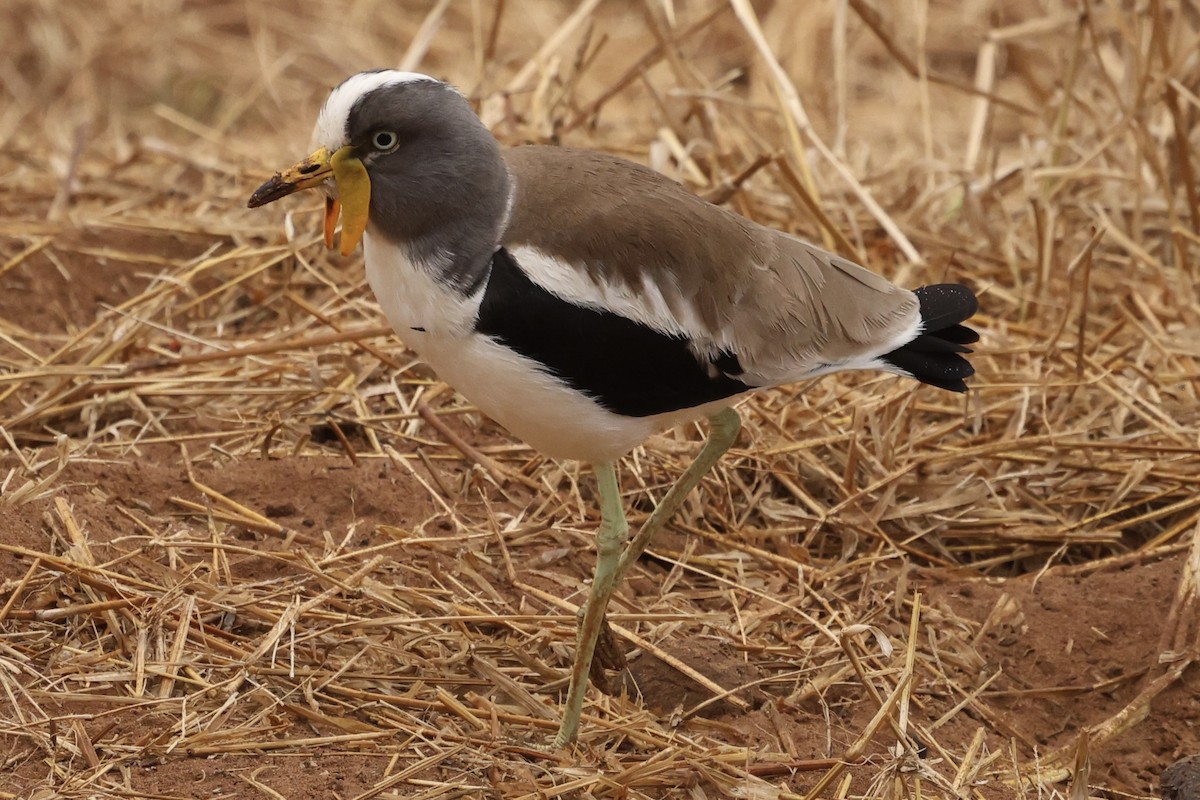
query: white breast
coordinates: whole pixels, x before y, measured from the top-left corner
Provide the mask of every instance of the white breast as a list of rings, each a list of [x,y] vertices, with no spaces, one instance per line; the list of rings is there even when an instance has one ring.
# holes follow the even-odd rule
[[[482,293],[467,298],[434,278],[434,269],[412,263],[404,249],[378,240],[368,232],[364,240],[367,278],[388,320],[404,341],[446,381],[478,408],[534,448],[554,458],[600,462],[617,460],[656,432],[735,402],[736,397],[696,409],[647,417],[626,417],[611,412],[540,369],[537,363],[473,331]]]

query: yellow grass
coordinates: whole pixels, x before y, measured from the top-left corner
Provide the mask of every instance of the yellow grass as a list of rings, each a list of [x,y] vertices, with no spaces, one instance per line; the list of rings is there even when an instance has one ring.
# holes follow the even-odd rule
[[[265,753],[357,767],[356,797],[997,797],[1035,786],[1063,793],[1093,748],[1130,730],[1197,657],[1195,560],[1200,518],[1200,363],[1198,146],[1200,17],[1175,3],[845,1],[770,3],[668,0],[252,3],[6,0],[0,13],[0,286],[44,307],[0,317],[0,522],[43,538],[0,541],[12,577],[0,587],[0,682],[6,694],[0,772],[34,766],[59,796],[129,796],[144,764]],[[761,394],[743,407],[748,431],[686,510],[656,553],[658,570],[623,592],[612,619],[624,644],[663,658],[700,687],[675,713],[657,714],[636,696],[591,695],[577,752],[541,752],[554,728],[595,521],[588,473],[548,461],[507,438],[416,362],[384,325],[358,261],[324,251],[314,198],[247,212],[244,199],[264,177],[304,155],[320,99],[348,73],[378,66],[416,68],[457,83],[503,143],[551,142],[600,148],[648,163],[740,213],[834,247],[905,284],[966,281],[981,293],[979,375],[965,400],[881,375],[844,375]],[[986,675],[968,668],[980,627],[922,602],[921,582],[1067,574],[1188,557],[1166,632],[1145,646],[1178,655],[1146,675],[1135,699],[1054,752],[1037,751],[989,707]],[[218,478],[291,462],[339,465],[411,487],[410,507],[361,543],[354,510],[308,527],[286,524]],[[815,754],[707,715],[715,703],[767,725],[773,715],[850,690],[869,706]],[[645,512],[696,450],[697,430],[659,436],[627,460],[622,477],[635,517]],[[673,652],[684,639],[732,646],[758,677],[726,684]],[[143,467],[176,476],[158,495],[121,494],[105,482]],[[243,796],[300,796],[235,762]]]

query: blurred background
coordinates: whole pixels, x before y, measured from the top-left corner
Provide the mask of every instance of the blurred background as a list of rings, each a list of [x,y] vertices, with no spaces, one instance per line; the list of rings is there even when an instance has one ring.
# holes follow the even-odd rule
[[[147,136],[187,140],[208,156],[274,165],[277,153],[303,150],[320,101],[343,77],[363,69],[403,66],[449,80],[480,103],[499,96],[507,103],[490,121],[508,141],[559,139],[645,152],[657,128],[684,124],[685,146],[700,147],[705,130],[697,109],[751,123],[759,145],[778,148],[787,144],[771,75],[731,5],[691,0],[574,2],[543,1],[335,2],[299,6],[281,2],[103,2],[14,0],[1,12],[10,47],[4,59],[0,143],[7,149],[32,145],[65,158],[78,125],[87,123],[98,146]],[[885,41],[846,3],[749,3],[759,18],[766,42],[798,92],[816,130],[835,150],[879,170],[899,168],[931,173],[936,165],[962,167],[972,120],[976,63],[995,29],[1007,34],[986,56],[1008,102],[988,118],[988,151],[975,154],[973,168],[987,164],[996,147],[1017,148],[1021,132],[1039,133],[1065,54],[1044,47],[1048,39],[1074,27],[1080,8],[1071,3],[962,1],[858,4]],[[595,115],[588,106],[616,88]]]
[[[180,0],[5,0],[0,8],[0,623],[7,724],[0,734],[0,798],[120,790],[181,797],[261,789],[238,776],[259,768],[277,796],[436,796],[434,785],[454,778],[492,796],[793,797],[836,784],[842,796],[1006,797],[1026,793],[1149,797],[1167,763],[1200,750],[1196,721],[1200,495],[1200,316],[1195,281],[1200,249],[1200,12],[1191,0],[1108,3],[1068,0],[333,0],[316,3]],[[348,74],[376,67],[415,69],[457,84],[503,144],[541,142],[600,148],[654,166],[708,199],[857,259],[903,284],[966,281],[981,295],[979,374],[965,400],[881,375],[842,375],[761,394],[745,404],[746,434],[620,597],[615,618],[639,637],[631,675],[641,694],[590,700],[582,761],[568,766],[536,750],[570,653],[575,605],[591,559],[590,474],[529,452],[439,384],[385,327],[355,257],[345,260],[321,248],[319,198],[296,198],[251,213],[244,202],[260,181],[306,154],[319,103]],[[643,514],[696,450],[696,429],[659,436],[628,459],[623,486]],[[313,644],[285,668],[270,659],[288,630]],[[433,759],[389,784],[417,739]]]

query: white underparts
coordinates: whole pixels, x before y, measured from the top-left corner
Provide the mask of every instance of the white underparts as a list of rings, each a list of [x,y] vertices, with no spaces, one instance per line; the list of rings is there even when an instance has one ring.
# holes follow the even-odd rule
[[[445,381],[487,415],[534,448],[555,458],[600,462],[615,461],[654,434],[677,424],[705,416],[742,399],[734,396],[698,407],[646,417],[629,417],[614,413],[553,375],[538,362],[516,352],[475,330],[483,289],[468,297],[437,276],[445,265],[414,263],[407,249],[373,235],[369,228],[364,243],[368,280],[388,320],[402,338]],[[601,286],[575,268],[530,248],[516,248],[511,253],[532,280],[566,300],[601,310],[618,313],[663,333],[708,338],[692,312],[683,324],[672,313],[663,292],[646,281],[640,294],[627,287]],[[779,384],[843,370],[878,369],[905,374],[880,358],[911,341],[921,330],[920,314],[899,333],[851,360],[831,364],[778,365]]]
[[[389,322],[405,342],[444,380],[483,412],[532,447],[552,457],[595,462],[615,461],[654,434],[679,423],[705,416],[740,399],[732,398],[696,408],[647,417],[627,417],[612,412],[547,372],[538,363],[473,330],[482,293],[467,297],[435,277],[436,265],[414,264],[406,250],[368,232],[363,240],[368,280]]]

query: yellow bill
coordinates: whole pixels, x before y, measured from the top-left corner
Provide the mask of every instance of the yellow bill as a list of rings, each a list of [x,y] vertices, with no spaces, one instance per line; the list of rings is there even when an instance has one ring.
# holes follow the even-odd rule
[[[299,191],[324,185],[331,177],[336,184],[338,197],[327,197],[324,222],[324,238],[326,246],[332,250],[335,230],[340,213],[342,226],[341,245],[339,249],[342,255],[350,255],[361,240],[368,222],[370,202],[370,179],[365,167],[350,145],[330,154],[327,148],[321,148],[288,169],[275,175],[256,190],[248,201],[248,207],[254,208],[262,206]]]

